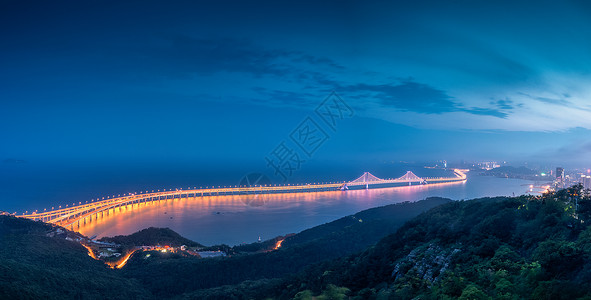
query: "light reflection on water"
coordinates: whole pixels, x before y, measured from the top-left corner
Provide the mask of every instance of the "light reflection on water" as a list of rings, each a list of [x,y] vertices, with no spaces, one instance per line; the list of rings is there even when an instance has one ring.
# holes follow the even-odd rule
[[[502,195],[506,196],[523,194],[529,181],[479,176],[471,176],[467,182],[445,184],[378,189],[286,194],[215,196],[163,200],[159,202],[128,206],[108,215],[81,226],[78,231],[88,236],[96,235],[100,237],[127,234],[149,227],[168,227],[188,238],[206,245],[220,244],[224,243],[231,245],[254,242],[260,237],[264,240],[289,233],[293,233],[343,217],[369,208],[407,201],[416,201],[432,196],[448,197],[455,200]]]

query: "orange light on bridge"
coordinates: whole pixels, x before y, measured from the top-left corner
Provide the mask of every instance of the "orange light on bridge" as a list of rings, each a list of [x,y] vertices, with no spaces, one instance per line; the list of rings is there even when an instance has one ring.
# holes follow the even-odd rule
[[[136,201],[138,198],[126,197],[109,199],[109,195],[106,200],[101,201],[97,197],[97,203],[90,206],[86,205],[78,207],[73,203],[70,209],[67,204],[65,210],[61,210],[62,206],[59,206],[60,210],[47,215],[50,219],[50,223],[70,226],[80,219],[85,218],[90,214],[94,214],[103,211],[108,211],[116,206],[128,205],[130,201]],[[219,190],[214,186],[206,191],[201,191],[203,197],[205,193],[210,193],[213,197],[213,193],[217,193],[252,192],[264,191],[269,193],[285,191],[298,193],[302,192],[325,191],[326,188],[340,188],[339,183],[315,182],[316,183],[298,184],[276,184],[248,186],[244,186],[224,187],[218,186]],[[393,182],[399,182],[403,180],[411,181],[417,178],[414,174],[404,176],[400,178],[389,180],[380,179],[374,176],[368,173],[357,179],[351,182],[343,181],[344,184],[350,183],[356,185],[379,184]],[[438,180],[446,180],[456,182],[467,180],[462,171],[468,170],[457,170],[455,178],[438,178]],[[177,192],[171,191],[155,195],[159,201],[161,197],[175,196],[182,193],[177,188]],[[22,214],[26,218],[36,218],[31,215]],[[369,181],[367,179],[369,175],[375,178]],[[364,181],[357,181],[362,178]],[[133,192],[128,195],[135,195]],[[88,210],[92,207],[92,211]],[[56,208],[52,207],[52,210]]]

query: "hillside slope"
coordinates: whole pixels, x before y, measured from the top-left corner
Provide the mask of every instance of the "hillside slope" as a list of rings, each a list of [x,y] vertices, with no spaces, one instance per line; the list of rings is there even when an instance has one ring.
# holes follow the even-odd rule
[[[86,249],[77,242],[65,238],[76,238],[77,234],[44,223],[8,216],[0,216],[0,299],[142,299],[151,297],[135,280],[130,280],[122,277],[102,263],[89,257]]]
[[[406,223],[398,232],[387,237],[361,254],[318,266],[276,287],[276,298],[304,297],[322,293],[342,293],[361,299],[391,298],[396,299],[494,299],[574,299],[591,296],[591,227],[589,227],[591,202],[588,196],[581,197],[579,187],[537,197],[497,198],[453,202],[439,206]]]
[[[133,256],[123,270],[111,270],[103,263],[89,257],[86,249],[76,241],[81,235],[49,224],[8,216],[0,216],[0,299],[160,299],[202,292],[215,298],[241,298],[249,287],[255,291],[247,298],[255,298],[262,292],[269,295],[281,281],[267,278],[282,278],[315,263],[332,259],[358,252],[394,231],[411,218],[431,208],[452,200],[441,198],[432,198],[412,203],[403,203],[371,209],[318,226],[289,237],[279,251],[240,255],[248,247],[242,246],[230,250],[238,255],[223,259],[203,259],[153,253],[149,260],[142,254]],[[128,236],[120,236],[102,239],[127,246],[155,244],[201,246],[197,243],[186,239],[169,229],[163,228],[148,228]],[[249,248],[259,249],[259,245],[253,245]],[[229,288],[224,284],[236,284]]]
[[[196,247],[204,247],[203,245],[183,237],[169,228],[162,228],[148,227],[150,228],[143,229],[130,235],[120,235],[112,237],[104,237],[99,240],[105,242],[110,242],[123,245],[130,246],[155,245],[160,245],[179,246],[184,245]]]
[[[394,204],[368,210],[327,223],[302,232],[286,239],[281,248],[276,251],[247,255],[241,255],[219,259],[199,259],[157,255],[146,257],[134,256],[122,271],[126,277],[139,279],[155,296],[164,297],[227,285],[234,285],[249,280],[280,278],[297,272],[310,265],[359,252],[378,241],[383,237],[393,232],[414,216],[451,200],[442,198],[430,198],[418,202]]]

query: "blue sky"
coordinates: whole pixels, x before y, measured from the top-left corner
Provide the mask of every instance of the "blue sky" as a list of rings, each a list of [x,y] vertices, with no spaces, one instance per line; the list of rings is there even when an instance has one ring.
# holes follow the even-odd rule
[[[35,162],[81,161],[85,162],[200,163],[231,165],[246,162],[264,165],[264,158],[334,90],[354,110],[354,116],[343,120],[312,158],[309,163],[356,161],[506,160],[586,167],[591,164],[591,102],[589,97],[591,90],[591,6],[584,1],[536,1],[435,1],[397,2],[325,1],[269,2],[218,1],[3,1],[0,5],[0,159],[12,158]]]

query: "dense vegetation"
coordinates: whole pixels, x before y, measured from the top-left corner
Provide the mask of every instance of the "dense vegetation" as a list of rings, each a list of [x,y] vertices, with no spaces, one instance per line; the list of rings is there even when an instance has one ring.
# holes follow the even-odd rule
[[[416,202],[407,202],[368,209],[350,216],[344,217],[329,223],[311,228],[285,239],[282,245],[285,247],[304,246],[309,243],[322,244],[322,248],[328,248],[332,251],[338,253],[338,256],[362,250],[378,241],[385,236],[394,232],[407,221],[424,212],[439,205],[450,202],[450,199],[435,197],[431,197],[424,200]]]
[[[100,239],[100,241],[107,242],[111,242],[122,245],[127,246],[158,245],[179,246],[183,245],[195,247],[204,247],[200,244],[183,237],[169,228],[158,228],[150,227],[129,235],[122,235],[111,237],[105,237]]]
[[[536,171],[523,166],[519,167],[507,166],[501,166],[503,167],[499,167],[489,170],[488,170],[484,173],[493,175],[500,174],[505,174],[524,175],[534,175],[538,173]]]
[[[132,299],[145,298],[150,296],[148,292],[134,280],[127,279],[122,277],[102,263],[89,257],[85,248],[75,241],[65,240],[68,236],[76,238],[74,233],[63,231],[58,233],[57,228],[47,224],[8,216],[0,216],[0,299]]]
[[[423,201],[391,205],[366,211],[301,232],[302,236],[293,235],[279,251],[254,254],[242,254],[268,249],[276,240],[234,247],[216,246],[234,254],[233,257],[222,259],[206,259],[186,258],[181,255],[153,253],[148,260],[145,254],[134,255],[128,265],[122,270],[112,270],[100,262],[88,257],[86,249],[76,242],[64,239],[69,235],[76,238],[75,233],[65,231],[56,235],[57,227],[42,223],[8,216],[0,216],[0,299],[83,299],[104,298],[117,299],[166,298],[185,293],[183,297],[196,298],[210,297],[217,298],[257,298],[260,293],[272,294],[281,281],[277,279],[264,279],[285,276],[316,262],[323,261],[362,250],[382,237],[393,232],[406,221],[420,213],[450,200],[439,198],[434,198]],[[149,228],[134,234],[101,239],[127,246],[162,244],[174,246],[184,245],[199,247],[200,245],[184,238],[169,229]],[[229,283],[235,286],[220,286]]]
[[[588,195],[581,196],[579,186],[538,197],[496,198],[454,202],[437,207],[405,224],[398,232],[385,238],[375,246],[358,255],[317,266],[277,287],[276,297],[289,298],[304,298],[327,291],[335,292],[335,288],[340,287],[339,293],[362,299],[392,298],[397,299],[491,299],[574,299],[591,297],[591,227],[587,226],[591,219],[591,202]]]
[[[519,167],[505,166],[501,166],[503,167],[498,167],[490,170],[486,170],[480,174],[484,175],[501,177],[514,178],[519,178],[533,180],[539,180],[538,173],[537,171],[528,168],[523,166]]]
[[[442,198],[431,198],[413,203],[403,203],[371,209],[307,230],[286,239],[282,247],[276,251],[246,255],[235,255],[227,258],[202,260],[191,258],[183,258],[164,255],[152,255],[147,259],[141,256],[134,256],[122,271],[126,277],[139,279],[154,295],[161,297],[180,294],[197,290],[241,283],[246,280],[278,278],[297,272],[314,263],[325,261],[358,252],[375,243],[385,236],[392,233],[411,218],[431,208],[452,200]]]
[[[200,259],[157,252],[148,257],[146,253],[134,256],[123,270],[111,270],[87,256],[86,251],[76,242],[65,240],[63,235],[54,235],[56,228],[46,224],[0,215],[0,298],[166,298],[201,299],[313,299],[414,299],[591,299],[591,226],[591,201],[588,194],[581,195],[581,186],[540,196],[503,197],[451,202],[440,198],[367,210],[286,238],[282,247],[276,251],[264,252],[273,242],[235,247],[230,258]],[[150,229],[132,236],[109,239],[124,244],[145,243],[150,231],[162,236],[153,241],[173,238],[182,244],[188,244],[174,233],[159,229]]]

